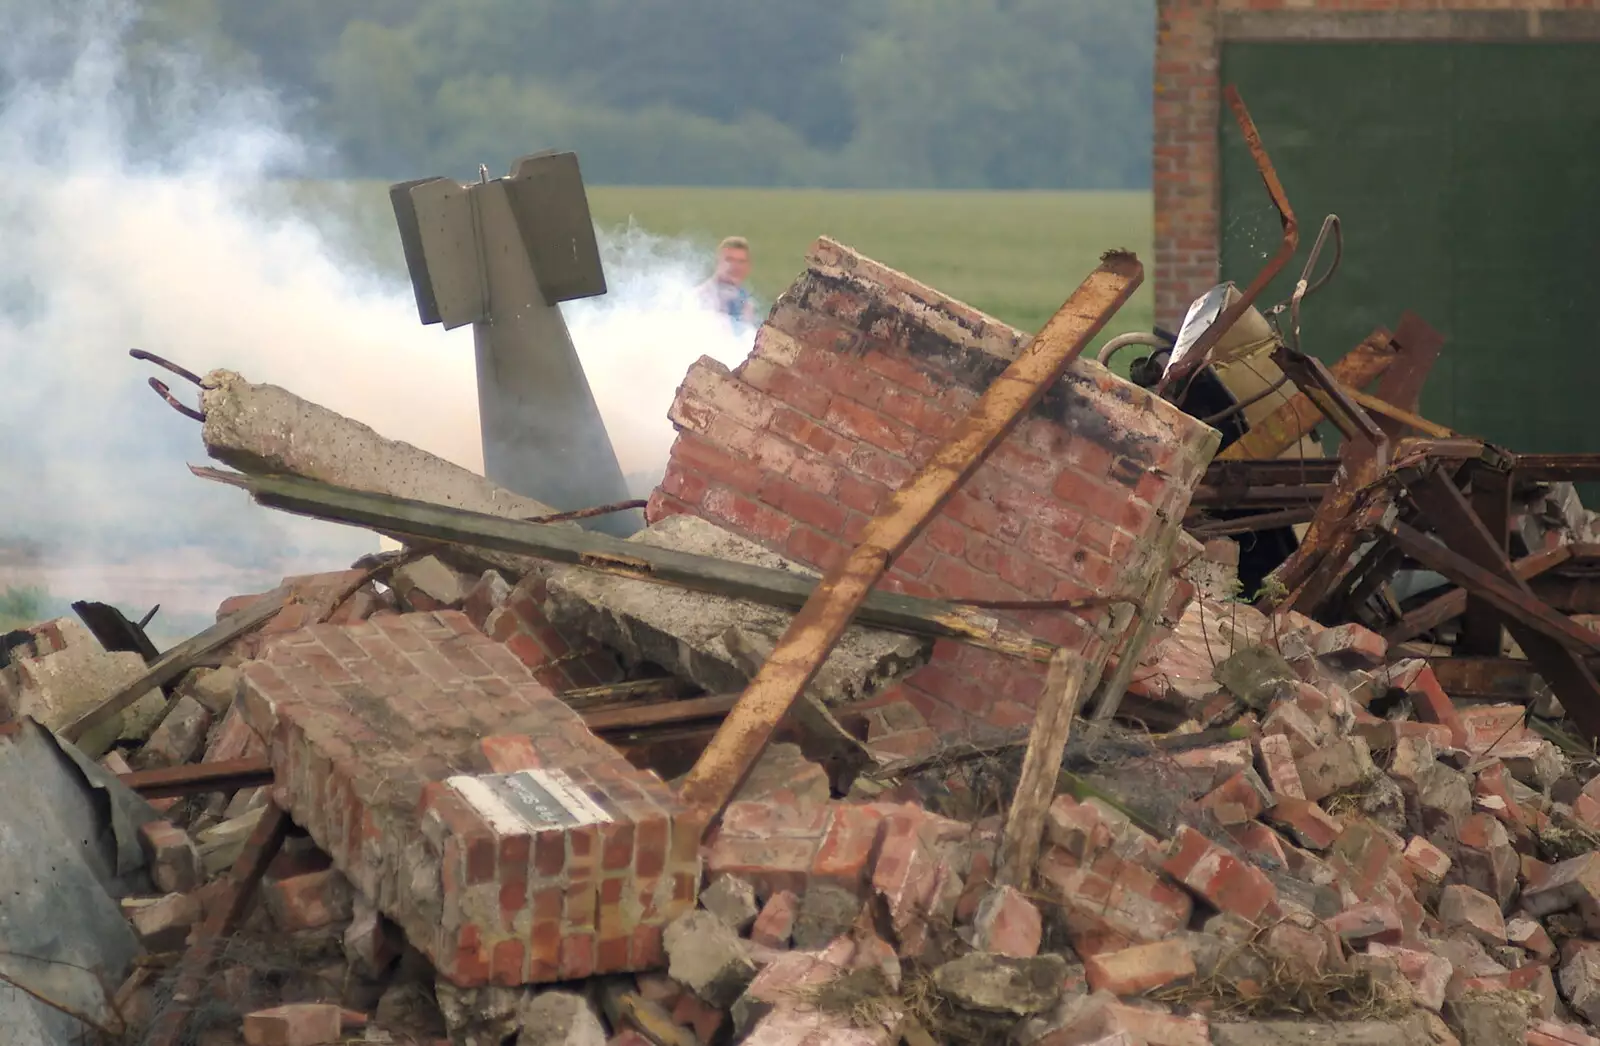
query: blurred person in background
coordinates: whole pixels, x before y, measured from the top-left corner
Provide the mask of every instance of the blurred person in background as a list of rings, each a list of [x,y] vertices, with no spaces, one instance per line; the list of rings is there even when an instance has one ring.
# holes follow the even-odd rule
[[[706,307],[726,317],[735,330],[757,326],[754,297],[744,286],[750,267],[750,249],[747,239],[737,236],[729,236],[719,243],[716,268],[711,278],[696,289]]]

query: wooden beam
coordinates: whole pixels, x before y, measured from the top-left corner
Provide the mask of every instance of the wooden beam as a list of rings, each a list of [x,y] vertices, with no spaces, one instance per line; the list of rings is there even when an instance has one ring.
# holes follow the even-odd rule
[[[667,549],[574,528],[528,522],[338,487],[297,477],[245,475],[195,467],[196,475],[249,490],[258,503],[294,514],[360,526],[403,539],[435,541],[513,553],[623,577],[776,606],[801,608],[819,586],[818,579],[792,571],[768,568]],[[1016,630],[1000,626],[992,615],[948,602],[874,591],[867,595],[856,620],[863,625],[911,634],[960,641],[1024,659],[1047,662],[1056,647]]]
[[[991,384],[919,470],[898,489],[882,511],[868,522],[860,543],[827,574],[796,616],[680,789],[683,802],[708,814],[708,828],[736,791],[794,701],[801,694],[887,569],[918,535],[947,499],[967,480],[1069,366],[1143,281],[1143,267],[1131,253],[1111,251],[1005,370]]]
[[[1047,810],[1056,793],[1058,779],[1077,708],[1091,674],[1097,674],[1097,663],[1103,664],[1104,653],[1091,660],[1067,650],[1059,650],[1050,663],[1047,679],[1039,699],[1019,778],[1007,816],[1000,847],[997,884],[1025,891],[1030,889],[1044,831]]]
[[[729,694],[658,703],[634,707],[618,707],[581,713],[585,725],[593,732],[624,730],[679,723],[724,716],[737,704],[739,694]]]

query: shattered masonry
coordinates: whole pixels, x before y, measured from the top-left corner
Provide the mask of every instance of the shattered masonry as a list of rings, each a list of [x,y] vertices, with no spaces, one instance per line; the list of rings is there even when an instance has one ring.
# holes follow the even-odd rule
[[[1456,475],[1489,486],[1506,466],[1505,554],[1476,551],[1478,568],[1502,580],[1361,602],[1364,575],[1330,555],[1300,610],[1268,610],[1237,598],[1241,543],[1188,538],[1171,564],[1150,558],[1161,519],[1200,521],[1238,492],[1235,474],[1207,471],[1217,434],[1164,401],[1081,361],[944,509],[889,574],[889,589],[942,599],[1057,600],[1124,595],[1129,578],[1166,569],[1179,579],[1131,673],[1121,724],[1071,733],[1054,793],[1041,800],[1042,849],[1026,889],[996,884],[1044,666],[955,642],[853,625],[715,825],[682,805],[674,788],[794,615],[787,608],[646,581],[611,545],[608,571],[434,545],[373,566],[300,577],[223,603],[218,618],[275,609],[264,625],[187,659],[187,672],[68,746],[51,734],[141,680],[141,654],[106,650],[77,622],[51,621],[0,638],[0,714],[0,773],[26,801],[9,808],[0,871],[84,898],[67,905],[38,890],[0,922],[0,972],[34,992],[0,993],[0,1024],[20,1046],[60,1046],[85,1030],[143,1046],[316,1046],[355,1039],[422,1046],[876,1046],[1010,1043],[1035,1046],[1600,1046],[1600,775],[1582,732],[1582,672],[1551,672],[1572,649],[1600,658],[1599,526],[1564,477],[1600,475],[1586,456],[1514,456],[1466,439],[1402,441],[1362,498],[1392,497]],[[825,239],[734,372],[701,359],[671,409],[681,432],[636,544],[785,569],[829,567],[1021,345],[1022,335]],[[280,470],[359,490],[462,505],[512,518],[545,508],[277,389],[230,376],[207,394],[207,447],[239,468]],[[1016,629],[1081,652],[1109,619],[1095,607],[996,612]],[[1246,462],[1246,493],[1296,469],[1286,500],[1336,498],[1340,462]],[[1464,633],[1492,587],[1505,624],[1564,646],[1501,644],[1466,656]],[[1351,510],[1309,551],[1389,541],[1390,517]],[[49,952],[72,973],[43,975],[10,954]],[[1450,526],[1397,500],[1408,525]]]
[[[669,414],[680,430],[666,474],[646,513],[651,522],[675,513],[695,513],[801,563],[824,571],[844,555],[863,528],[1026,341],[1022,333],[825,238],[809,252],[806,270],[776,304],[748,361],[732,372],[706,357],[692,367]],[[1118,582],[1136,573],[1160,517],[1181,516],[1214,445],[1212,431],[1171,405],[1088,361],[1079,361],[893,565],[884,587],[914,595],[991,600],[1061,600],[1125,594]],[[902,695],[945,737],[1028,724],[1044,669],[956,644],[939,643],[931,662],[886,699]],[[1083,650],[1100,611],[1003,614],[1046,641]]]

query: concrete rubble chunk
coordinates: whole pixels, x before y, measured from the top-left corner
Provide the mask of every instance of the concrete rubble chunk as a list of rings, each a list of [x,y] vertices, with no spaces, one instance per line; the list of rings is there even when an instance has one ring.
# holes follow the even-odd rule
[[[390,585],[412,610],[427,611],[461,607],[472,587],[466,578],[434,556],[430,555],[405,563],[392,572]]]
[[[181,951],[192,927],[199,922],[203,914],[199,897],[194,894],[170,893],[164,896],[135,904],[129,909],[129,918],[144,947],[152,953]]]
[[[232,866],[264,811],[264,806],[199,832],[195,838],[204,873],[209,878],[214,877]]]
[[[187,673],[178,691],[181,695],[189,696],[204,706],[217,718],[226,715],[237,695],[241,680],[239,670],[232,666],[221,666],[216,668],[196,668]]]
[[[1264,644],[1256,643],[1241,647],[1215,667],[1214,676],[1230,693],[1251,708],[1264,711],[1272,707],[1282,697],[1291,692],[1298,678],[1292,666],[1275,650]]]
[[[1355,788],[1378,775],[1365,741],[1359,737],[1349,737],[1334,741],[1300,758],[1297,764],[1306,799],[1317,803],[1336,792]]]
[[[136,765],[146,768],[178,766],[198,760],[204,748],[213,719],[211,711],[193,697],[185,695],[178,698],[139,752]]]
[[[1038,909],[1026,896],[1009,886],[1002,886],[987,893],[979,902],[974,921],[974,944],[981,950],[1020,959],[1038,955],[1042,934],[1042,916]]]
[[[1059,955],[1049,954],[1021,959],[990,953],[975,952],[937,967],[933,972],[933,983],[945,997],[960,1006],[976,1010],[1025,1016],[1050,1010],[1060,999],[1067,970],[1066,960]]]
[[[707,1003],[724,1008],[731,1006],[755,977],[757,968],[750,956],[748,947],[729,926],[708,911],[692,911],[681,916],[665,929],[664,943],[669,961],[668,973],[673,979],[686,986]]]
[[[38,657],[14,657],[0,672],[0,719],[28,717],[56,732],[104,702],[109,697],[144,674],[147,668],[143,657],[134,652],[106,652],[91,636]],[[121,736],[141,741],[155,725],[155,719],[166,706],[160,689],[153,689],[102,727],[81,737],[78,747],[93,757],[103,754]]]
[[[1487,945],[1505,944],[1507,940],[1506,925],[1498,902],[1480,891],[1464,885],[1457,884],[1444,887],[1438,905],[1439,917],[1446,930],[1463,930]]]
[[[1419,1017],[1410,1017],[1396,1021],[1371,1020],[1342,1022],[1294,1021],[1264,1021],[1233,1023],[1213,1022],[1211,1026],[1212,1042],[1217,1046],[1434,1046],[1438,1043],[1427,1022]]]
[[[166,820],[153,820],[139,827],[140,844],[150,870],[151,880],[157,888],[168,893],[183,893],[201,886],[202,872],[199,852],[187,833]]]
[[[1445,1008],[1445,1018],[1463,1046],[1523,1046],[1531,1019],[1529,1004],[1523,993],[1508,991],[1478,991],[1447,1001]]]
[[[1593,949],[1584,949],[1576,953],[1560,967],[1559,980],[1561,991],[1571,1008],[1592,1024],[1600,1024],[1600,955]]]
[[[700,899],[701,905],[738,933],[743,934],[749,931],[761,912],[754,887],[748,882],[735,876],[723,876],[702,892]]]
[[[507,491],[478,474],[407,443],[383,437],[368,426],[303,399],[278,386],[252,383],[233,371],[216,370],[205,375],[201,400],[206,419],[201,433],[208,455],[245,473],[295,475],[353,489],[442,505],[508,518],[526,519],[553,514],[555,510],[539,501]],[[522,575],[540,567],[537,560],[475,549],[475,557]]]
[[[848,930],[859,918],[863,905],[862,899],[854,892],[836,883],[812,882],[799,901],[792,933],[794,945],[803,950],[813,950],[822,948]]]
[[[516,1046],[605,1046],[607,1039],[605,1029],[590,1003],[582,995],[561,991],[550,991],[538,994],[522,1009],[522,1029],[516,1040]]]
[[[766,637],[766,646],[783,634],[793,616],[787,610],[574,568],[561,568],[550,574],[548,613],[558,627],[573,626],[630,657],[659,664],[716,694],[741,690],[751,677],[747,661],[728,646],[729,629]],[[927,661],[932,645],[920,638],[852,625],[829,655],[806,692],[831,706],[872,695]],[[630,539],[647,545],[816,576],[802,566],[696,516],[674,515],[650,526]]]

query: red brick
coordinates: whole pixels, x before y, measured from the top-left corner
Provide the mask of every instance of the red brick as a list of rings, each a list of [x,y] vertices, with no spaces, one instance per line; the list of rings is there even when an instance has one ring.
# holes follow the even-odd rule
[[[1240,861],[1187,826],[1182,826],[1174,838],[1168,858],[1162,869],[1220,911],[1253,921],[1276,910],[1276,890],[1261,871]]]
[[[1110,854],[1103,854],[1090,865],[1080,866],[1060,849],[1052,847],[1040,861],[1039,873],[1044,889],[1061,903],[1075,946],[1087,939],[1114,939],[1123,942],[1116,947],[1164,939],[1188,924],[1193,904],[1185,893],[1165,883],[1144,868]]]
[[[1418,719],[1447,727],[1451,732],[1453,743],[1459,747],[1467,747],[1467,733],[1464,723],[1450,698],[1444,692],[1431,668],[1424,662],[1412,662],[1413,667],[1391,674],[1390,684],[1402,690],[1411,698]]]
[[[829,827],[815,858],[811,873],[817,880],[836,884],[859,894],[866,885],[871,859],[883,829],[884,818],[882,812],[870,807],[834,803]]]
[[[1083,958],[1089,987],[1097,992],[1103,990],[1119,996],[1135,995],[1194,975],[1196,971],[1193,955],[1187,943],[1179,940],[1165,940]]]
[[[799,899],[795,893],[786,890],[774,893],[763,907],[750,932],[751,942],[773,948],[785,948],[789,946],[799,910]]]
[[[262,884],[263,899],[281,930],[293,931],[314,929],[350,918],[352,911],[352,897],[349,883],[338,870],[330,869]]]
[[[1379,636],[1363,626],[1355,623],[1345,623],[1319,631],[1311,644],[1316,655],[1344,668],[1372,668],[1384,663],[1387,655],[1387,643]]]
[[[338,1005],[325,1003],[296,1003],[259,1011],[245,1015],[242,1028],[245,1042],[250,1046],[321,1046],[339,1041],[343,1023],[342,1011]]]
[[[1208,811],[1218,823],[1225,826],[1242,825],[1255,819],[1264,809],[1267,798],[1260,783],[1253,773],[1241,772],[1231,777],[1199,801],[1200,808]]]
[[[1326,920],[1326,925],[1345,940],[1355,944],[1373,941],[1389,944],[1399,944],[1404,932],[1401,917],[1394,905],[1379,901],[1369,901],[1354,906]]]

